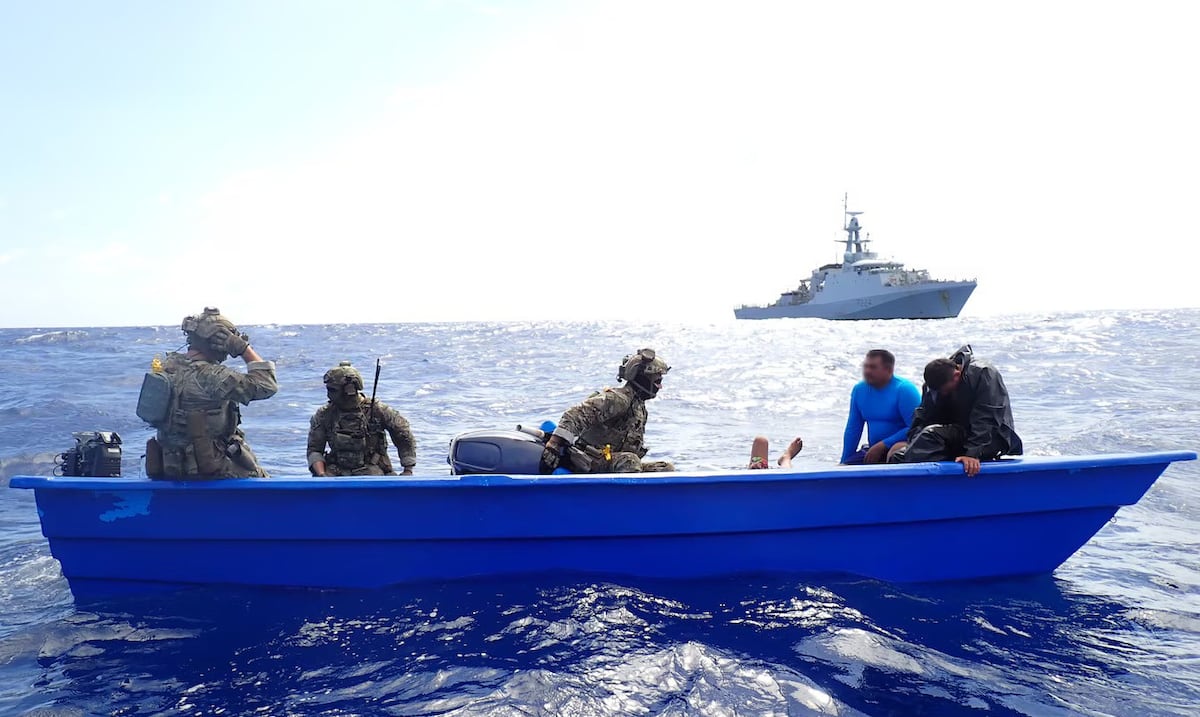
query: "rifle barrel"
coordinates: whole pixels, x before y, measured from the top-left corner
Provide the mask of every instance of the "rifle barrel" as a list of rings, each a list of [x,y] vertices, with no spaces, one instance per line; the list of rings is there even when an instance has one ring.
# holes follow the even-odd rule
[[[375,372],[369,410],[368,419],[368,423],[374,419],[374,408],[376,401],[376,394],[381,372],[381,359],[378,357],[376,361]]]

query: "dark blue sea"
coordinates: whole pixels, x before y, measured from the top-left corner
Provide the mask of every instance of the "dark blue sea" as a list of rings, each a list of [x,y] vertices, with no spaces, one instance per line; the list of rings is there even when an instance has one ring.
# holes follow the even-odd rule
[[[151,358],[182,343],[174,316],[168,328],[0,329],[0,692],[0,715],[30,715],[1197,715],[1200,700],[1200,464],[1173,465],[1138,505],[1127,508],[1051,577],[910,587],[857,579],[770,576],[694,582],[551,576],[408,586],[365,592],[211,588],[76,606],[40,532],[32,493],[6,489],[11,475],[47,473],[76,430],[117,430],[126,442],[126,475],[135,474],[148,431],[133,414],[137,391]],[[806,440],[799,462],[822,466],[837,461],[848,393],[865,350],[882,346],[897,352],[900,373],[916,380],[924,362],[968,342],[1003,371],[1028,453],[1059,455],[1200,448],[1200,310],[974,318],[936,322],[724,322],[705,325],[622,323],[409,324],[247,327],[258,351],[277,362],[280,392],[244,410],[245,433],[273,475],[304,474],[306,422],[324,396],[321,373],[344,358],[368,370],[378,356],[385,362],[378,395],[410,418],[419,444],[419,473],[446,474],[446,444],[456,432],[556,419],[565,407],[613,381],[618,359],[641,346],[654,346],[673,367],[660,398],[649,405],[651,458],[671,458],[683,469],[744,465],[753,435],[767,434],[777,450],[797,434]]]

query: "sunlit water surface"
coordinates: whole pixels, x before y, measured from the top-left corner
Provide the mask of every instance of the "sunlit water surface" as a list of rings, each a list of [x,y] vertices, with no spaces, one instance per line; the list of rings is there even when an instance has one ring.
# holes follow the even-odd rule
[[[695,583],[559,576],[412,586],[367,592],[208,589],[76,607],[39,530],[32,494],[0,489],[0,714],[543,715],[957,715],[1192,715],[1200,713],[1200,467],[1192,463],[1173,466],[1138,505],[1128,508],[1052,577],[971,584],[900,586],[860,580],[766,576]],[[662,397],[650,404],[650,457],[673,459],[682,469],[744,465],[752,436],[765,433],[778,449],[797,434],[806,440],[800,462],[823,466],[837,459],[847,396],[863,352],[879,345],[897,352],[900,373],[917,380],[922,363],[967,342],[1003,370],[1028,452],[1046,455],[1189,449],[1200,447],[1200,403],[1195,399],[1200,311],[1175,311],[906,322],[777,321],[682,325],[579,323],[268,326],[250,328],[255,347],[277,362],[281,392],[244,410],[247,436],[273,475],[304,473],[307,420],[324,396],[321,373],[344,357],[368,371],[377,355],[386,362],[378,394],[411,419],[419,444],[419,473],[446,473],[446,445],[456,432],[557,418],[565,407],[613,380],[618,359],[634,349],[653,345],[672,366]],[[76,330],[0,330],[0,477],[46,473],[75,430],[116,429],[126,441],[126,472],[133,475],[148,431],[132,414],[141,377],[153,355],[177,348],[181,334],[171,327]]]

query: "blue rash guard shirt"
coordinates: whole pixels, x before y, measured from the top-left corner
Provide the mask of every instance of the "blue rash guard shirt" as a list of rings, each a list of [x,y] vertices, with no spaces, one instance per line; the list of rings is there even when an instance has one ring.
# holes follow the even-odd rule
[[[864,424],[866,425],[869,446],[882,441],[889,449],[896,443],[905,439],[914,411],[921,403],[921,393],[915,384],[903,378],[894,376],[886,387],[876,388],[861,380],[852,390],[849,414],[845,429],[841,461],[844,462],[858,450],[858,443],[861,438]]]

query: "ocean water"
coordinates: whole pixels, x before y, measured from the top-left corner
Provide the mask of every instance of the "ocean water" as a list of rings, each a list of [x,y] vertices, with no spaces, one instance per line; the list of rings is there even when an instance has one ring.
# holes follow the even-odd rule
[[[1139,504],[1126,509],[1051,577],[964,584],[905,586],[855,579],[762,576],[713,581],[653,581],[563,576],[408,586],[376,591],[205,589],[76,607],[40,532],[32,493],[0,488],[0,715],[33,715],[1196,715],[1200,708],[1200,464],[1173,465]],[[344,358],[370,372],[375,356],[385,361],[378,395],[410,418],[419,444],[418,473],[446,473],[447,441],[460,431],[550,420],[595,389],[612,383],[621,356],[651,345],[674,367],[649,411],[651,458],[672,458],[682,469],[744,465],[754,434],[768,435],[776,451],[798,434],[806,441],[798,463],[830,464],[838,457],[847,395],[866,349],[885,346],[898,354],[898,372],[916,380],[924,362],[968,342],[1003,371],[1028,453],[1051,455],[1200,448],[1200,404],[1197,400],[1200,310],[980,318],[930,322],[839,323],[801,320],[697,325],[622,323],[421,324],[248,327],[257,350],[277,362],[281,392],[244,410],[245,432],[267,468],[276,475],[304,473],[307,419],[324,398],[321,373]],[[177,328],[87,328],[70,330],[0,329],[0,477],[46,473],[75,430],[117,430],[125,440],[126,474],[135,474],[147,431],[132,413],[142,376],[153,356],[179,347]]]

